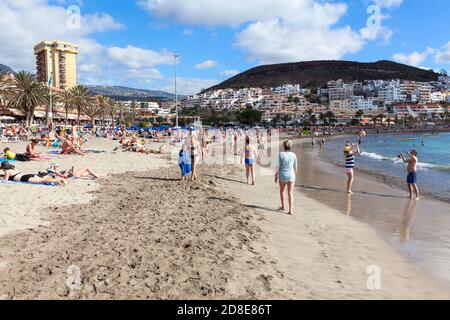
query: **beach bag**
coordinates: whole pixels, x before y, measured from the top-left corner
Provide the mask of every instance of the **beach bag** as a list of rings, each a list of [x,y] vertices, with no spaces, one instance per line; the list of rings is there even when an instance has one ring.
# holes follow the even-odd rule
[[[20,162],[26,162],[31,161],[30,157],[28,155],[24,154],[17,154],[16,156],[16,160]]]

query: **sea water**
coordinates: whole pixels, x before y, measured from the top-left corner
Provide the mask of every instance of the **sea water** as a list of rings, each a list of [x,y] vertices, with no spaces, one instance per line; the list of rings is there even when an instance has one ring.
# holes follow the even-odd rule
[[[361,151],[361,155],[356,159],[356,167],[383,175],[390,176],[403,179],[406,184],[406,166],[399,157],[402,152],[408,160],[408,152],[414,149],[418,152],[419,163],[418,168],[419,183],[424,190],[437,196],[442,199],[450,200],[450,133],[434,134],[381,135],[371,135],[364,138],[360,147]],[[329,142],[324,151],[326,157],[335,162],[343,161],[343,148],[346,142],[354,143],[358,143],[359,138],[355,136],[350,138],[339,138]]]

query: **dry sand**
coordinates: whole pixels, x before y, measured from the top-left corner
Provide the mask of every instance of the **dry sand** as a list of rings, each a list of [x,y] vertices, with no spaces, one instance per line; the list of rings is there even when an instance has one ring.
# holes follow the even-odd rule
[[[87,180],[71,180],[67,186],[63,188],[25,185],[8,185],[0,184],[0,236],[14,231],[27,229],[41,224],[40,217],[49,207],[86,203],[94,198],[89,193],[98,187],[97,181]],[[90,167],[95,171],[102,174],[106,174],[143,171],[152,170],[168,164],[167,157],[154,155],[150,156],[134,153],[112,152],[118,146],[117,142],[95,138],[85,145],[85,149],[89,150],[106,151],[106,153],[95,154],[91,153],[84,157],[76,156],[48,155],[53,159],[48,161],[17,162],[13,163],[19,171],[28,174],[35,174],[41,171],[45,172],[52,162],[56,162],[68,171],[73,165],[77,170],[86,167]],[[24,153],[26,144],[20,141],[20,143],[0,144],[0,153],[8,146],[18,153]],[[40,146],[37,150],[42,154],[46,154],[49,149]],[[154,145],[152,149],[157,149],[158,145]]]
[[[371,228],[305,196],[297,190],[296,215],[288,216],[275,211],[278,206],[277,186],[273,182],[272,175],[259,175],[256,187],[245,185],[243,168],[234,165],[202,166],[201,180],[193,184],[180,182],[175,164],[168,168],[161,168],[169,161],[157,157],[132,154],[110,154],[113,146],[110,142],[95,142],[110,153],[90,156],[93,168],[101,172],[142,171],[134,173],[118,174],[89,188],[75,182],[73,187],[48,189],[36,186],[20,186],[0,201],[10,201],[22,215],[7,230],[9,234],[0,238],[0,266],[4,268],[0,275],[0,297],[7,299],[232,299],[371,299],[411,299],[450,298],[448,290],[424,275],[421,270],[407,261],[384,242]],[[31,195],[33,201],[41,197],[39,211],[32,215],[40,223],[25,231],[18,230],[21,220],[33,224],[23,212],[31,211],[30,201],[22,201]],[[372,291],[367,289],[367,267],[378,265],[382,272],[382,290]],[[74,265],[80,272],[81,286],[69,289],[66,284],[69,276],[66,269]],[[79,187],[79,203],[64,206],[75,194]],[[48,203],[48,196],[58,199],[56,203]],[[86,160],[70,157],[69,162]]]
[[[11,299],[219,299],[290,298],[289,293],[282,285],[282,273],[277,271],[267,251],[261,246],[262,232],[256,225],[259,215],[238,203],[236,199],[217,187],[217,179],[205,177],[195,184],[180,183],[176,167],[147,173],[118,175],[103,183],[91,203],[61,208],[50,208],[46,217],[48,224],[26,232],[0,238],[0,254],[9,264],[0,277],[0,296]],[[81,283],[79,290],[71,290],[65,285],[68,278],[66,270],[73,265],[80,269]],[[210,167],[203,169],[203,175],[218,169]]]

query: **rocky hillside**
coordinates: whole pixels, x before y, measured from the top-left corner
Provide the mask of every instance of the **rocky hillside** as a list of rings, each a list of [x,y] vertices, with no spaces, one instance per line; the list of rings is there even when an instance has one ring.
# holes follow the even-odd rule
[[[308,62],[301,62],[259,66],[237,75],[220,84],[205,90],[206,91],[229,88],[258,87],[274,87],[286,84],[300,84],[306,87],[312,88],[323,87],[330,81],[340,79],[347,81],[380,80],[400,79],[405,80],[423,81],[424,82],[437,80],[438,76],[435,72],[389,61],[380,61],[372,63],[365,63],[346,61],[310,61]]]

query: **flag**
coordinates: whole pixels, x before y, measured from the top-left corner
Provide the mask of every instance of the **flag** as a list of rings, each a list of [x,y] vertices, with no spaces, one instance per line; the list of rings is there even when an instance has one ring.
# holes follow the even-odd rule
[[[51,85],[53,81],[53,77],[51,72],[48,82],[48,86],[52,86]]]

